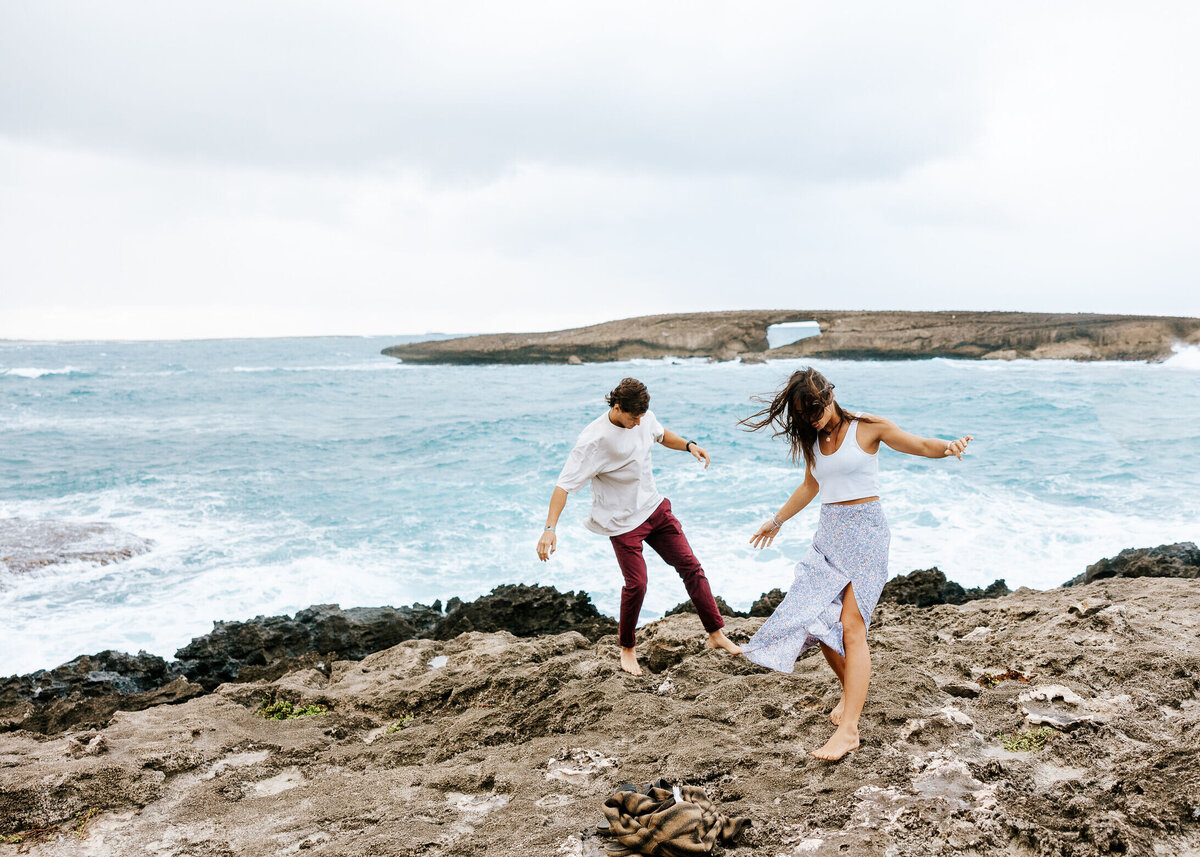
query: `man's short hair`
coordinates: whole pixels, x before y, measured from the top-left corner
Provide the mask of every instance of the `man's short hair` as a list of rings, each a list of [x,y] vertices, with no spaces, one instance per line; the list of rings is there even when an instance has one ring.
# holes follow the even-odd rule
[[[619,406],[623,412],[636,416],[640,416],[648,410],[650,398],[647,388],[643,383],[636,379],[627,376],[607,396],[607,403],[611,406]]]

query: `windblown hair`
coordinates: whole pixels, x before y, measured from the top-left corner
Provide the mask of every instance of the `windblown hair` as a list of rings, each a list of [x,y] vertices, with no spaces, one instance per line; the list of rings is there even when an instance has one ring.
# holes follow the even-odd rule
[[[626,377],[607,395],[606,400],[609,406],[619,406],[623,412],[636,416],[640,416],[648,411],[650,398],[648,391],[645,385],[637,379]]]
[[[811,367],[793,372],[784,387],[770,398],[755,397],[754,401],[767,406],[739,422],[748,432],[770,427],[775,429],[771,437],[787,436],[792,460],[798,464],[802,459],[810,468],[814,462],[814,445],[818,440],[818,433],[812,423],[832,400],[838,420],[847,422],[854,418],[835,401],[833,395],[834,386],[818,371]],[[871,421],[870,417],[863,416],[860,421]]]

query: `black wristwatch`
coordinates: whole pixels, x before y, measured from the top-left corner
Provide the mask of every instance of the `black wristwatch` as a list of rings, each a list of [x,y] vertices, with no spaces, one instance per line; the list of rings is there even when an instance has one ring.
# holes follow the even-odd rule
[[[689,440],[688,440],[685,445],[685,451],[686,451],[690,452],[690,446],[694,444],[696,442]]]

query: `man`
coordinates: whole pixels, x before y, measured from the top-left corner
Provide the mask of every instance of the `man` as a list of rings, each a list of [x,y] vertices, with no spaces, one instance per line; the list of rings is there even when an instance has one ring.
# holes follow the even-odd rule
[[[593,499],[592,511],[584,526],[610,538],[624,578],[619,619],[620,662],[622,670],[639,677],[642,673],[635,653],[635,629],[646,589],[647,576],[642,551],[644,542],[679,573],[709,637],[708,645],[736,654],[741,652],[722,632],[723,623],[705,575],[671,509],[670,502],[657,492],[652,472],[651,449],[655,441],[671,449],[688,451],[707,468],[711,458],[703,448],[663,428],[649,408],[649,394],[644,384],[634,378],[626,378],[607,396],[609,410],[582,431],[559,477],[550,502],[546,525],[537,545],[538,557],[545,562],[556,549],[556,525],[569,495],[591,482]]]

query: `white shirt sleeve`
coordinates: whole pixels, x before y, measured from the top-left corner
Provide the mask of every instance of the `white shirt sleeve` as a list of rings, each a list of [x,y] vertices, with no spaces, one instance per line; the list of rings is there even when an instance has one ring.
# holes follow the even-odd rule
[[[648,411],[642,420],[650,431],[655,442],[661,442],[665,434],[665,430],[652,411]]]
[[[602,457],[600,453],[599,445],[596,441],[577,443],[577,445],[572,449],[555,485],[562,488],[569,494],[573,494],[589,483],[592,478],[600,471],[602,464]]]

